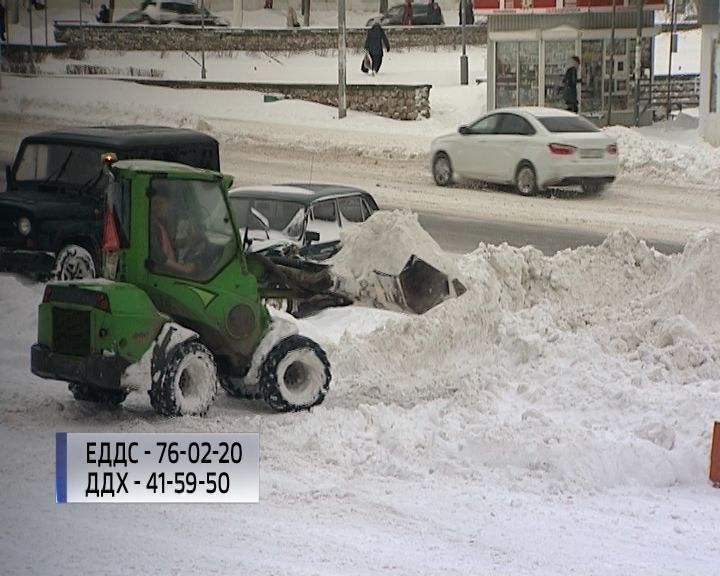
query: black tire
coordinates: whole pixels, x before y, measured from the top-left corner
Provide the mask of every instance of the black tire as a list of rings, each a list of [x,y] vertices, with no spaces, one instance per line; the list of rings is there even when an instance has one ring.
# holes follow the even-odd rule
[[[433,177],[436,184],[443,187],[451,185],[453,182],[453,170],[451,161],[448,155],[444,152],[440,152],[435,155],[433,162]]]
[[[52,278],[56,280],[65,281],[88,279],[97,277],[98,263],[98,258],[94,251],[79,244],[68,243],[58,251],[52,273]]]
[[[232,397],[250,400],[262,399],[262,395],[256,385],[247,385],[242,378],[233,378],[223,375],[219,375],[219,382],[221,387]]]
[[[606,184],[601,182],[585,181],[581,183],[581,187],[584,194],[589,195],[595,195],[599,194],[605,190]]]
[[[326,354],[318,344],[308,338],[298,335],[292,335],[280,341],[268,354],[260,368],[259,386],[262,397],[270,407],[279,412],[285,412],[307,410],[322,403],[328,391],[331,378],[330,365]]]
[[[537,178],[536,172],[533,166],[530,162],[525,161],[520,163],[516,171],[515,180],[515,190],[520,194],[524,196],[533,196],[538,193]]]
[[[116,406],[121,404],[126,398],[129,392],[119,389],[107,389],[91,386],[86,384],[70,383],[68,387],[75,400],[85,402],[89,402],[109,406]]]
[[[203,344],[196,340],[189,340],[178,345],[169,352],[162,365],[158,366],[154,358],[151,366],[152,382],[149,394],[152,406],[157,413],[164,416],[204,415],[214,401],[218,386],[217,368],[212,354]]]

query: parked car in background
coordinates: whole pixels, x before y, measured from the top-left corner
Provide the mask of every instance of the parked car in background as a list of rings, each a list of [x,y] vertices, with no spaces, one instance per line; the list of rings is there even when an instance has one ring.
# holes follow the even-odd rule
[[[230,25],[229,21],[213,14],[206,9],[202,13],[199,6],[192,0],[178,1],[144,0],[140,9],[131,12],[115,22],[121,24],[147,24],[156,25],[171,24],[217,26],[226,27]]]
[[[596,193],[615,180],[618,169],[618,149],[616,140],[586,119],[567,111],[549,108],[529,107],[496,110],[467,125],[460,126],[457,132],[436,138],[431,144],[431,169],[436,183],[442,187],[452,183],[455,176],[474,179],[496,184],[512,184],[520,194],[530,196],[549,187],[581,186],[585,193]]]
[[[444,24],[444,19],[440,6],[435,3],[435,10],[431,10],[431,4],[427,0],[423,1],[414,1],[412,7],[413,12],[412,19],[412,25],[440,25]],[[366,26],[371,26],[375,21],[379,20],[382,26],[398,26],[402,25],[402,18],[404,9],[404,5],[401,3],[391,7],[383,14],[371,18],[367,21]]]
[[[250,251],[257,252],[279,245],[291,245],[296,247],[301,255],[314,260],[323,260],[335,254],[340,248],[340,231],[355,224],[363,222],[379,208],[370,194],[360,189],[338,185],[314,184],[288,184],[283,185],[251,186],[231,189],[229,193],[230,203],[236,223],[243,235],[247,234],[252,243]],[[262,222],[253,216],[251,209],[258,211],[267,221],[269,229],[266,233]]]
[[[42,277],[53,275],[62,281],[94,277],[99,273],[106,181],[103,169],[103,158],[107,153],[118,159],[145,159],[164,160],[217,171],[220,167],[218,142],[211,137],[193,130],[150,126],[113,126],[109,127],[79,127],[42,132],[23,139],[13,165],[6,167],[7,192],[0,194],[0,271],[11,271]],[[129,205],[117,208],[129,211]]]

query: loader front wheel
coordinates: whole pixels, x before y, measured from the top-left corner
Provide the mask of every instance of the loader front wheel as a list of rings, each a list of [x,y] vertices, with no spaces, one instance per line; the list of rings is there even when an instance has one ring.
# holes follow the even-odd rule
[[[159,361],[154,360],[151,367],[152,383],[149,393],[152,406],[157,413],[164,416],[204,415],[212,404],[217,393],[218,383],[217,369],[212,354],[203,344],[196,340],[189,340],[178,345]]]
[[[91,386],[86,384],[70,383],[68,386],[75,400],[79,401],[88,402],[109,406],[116,406],[121,404],[126,398],[129,392],[119,389],[107,389]]]
[[[260,367],[260,390],[264,399],[275,411],[284,412],[307,410],[322,403],[328,391],[331,378],[330,366],[325,352],[316,342],[300,335],[292,335],[282,340],[272,348]]]

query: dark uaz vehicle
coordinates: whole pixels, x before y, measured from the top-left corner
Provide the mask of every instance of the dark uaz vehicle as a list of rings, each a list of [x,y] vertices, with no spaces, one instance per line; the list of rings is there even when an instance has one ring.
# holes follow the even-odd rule
[[[7,192],[0,195],[0,271],[12,271],[43,277],[52,275],[61,280],[69,280],[94,277],[99,269],[104,202],[103,193],[106,184],[102,159],[103,154],[113,154],[119,159],[144,159],[170,161],[215,171],[220,170],[218,142],[212,137],[192,130],[150,126],[117,126],[71,128],[40,133],[24,138],[13,165],[6,168]]]

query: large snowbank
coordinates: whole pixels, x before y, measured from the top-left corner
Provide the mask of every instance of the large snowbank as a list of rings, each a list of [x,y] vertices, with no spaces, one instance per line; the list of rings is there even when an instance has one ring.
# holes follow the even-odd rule
[[[677,132],[675,142],[661,138],[651,138],[633,129],[617,126],[606,129],[618,139],[620,168],[623,173],[635,179],[642,179],[681,185],[709,185],[717,190],[720,185],[720,149],[702,141],[690,143],[678,142]]]
[[[392,322],[366,337],[343,340],[333,359],[337,372],[343,374],[332,402],[348,408],[366,403],[382,405],[394,414],[393,426],[404,431],[380,442],[387,462],[404,456],[404,474],[416,474],[430,448],[439,468],[505,485],[519,485],[528,490],[555,491],[593,490],[628,484],[664,486],[705,480],[709,427],[720,399],[720,343],[718,339],[720,303],[718,296],[720,235],[707,233],[693,238],[682,256],[664,257],[627,233],[615,233],[600,247],[564,251],[549,259],[531,247],[484,246],[457,261],[469,280],[470,292],[421,316]],[[415,428],[419,420],[429,424]]]

